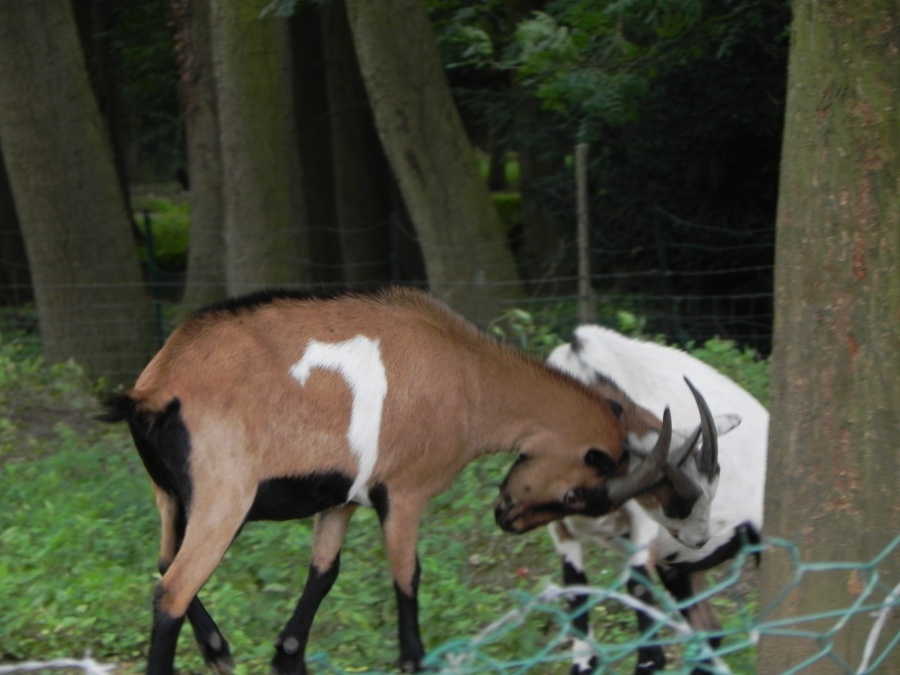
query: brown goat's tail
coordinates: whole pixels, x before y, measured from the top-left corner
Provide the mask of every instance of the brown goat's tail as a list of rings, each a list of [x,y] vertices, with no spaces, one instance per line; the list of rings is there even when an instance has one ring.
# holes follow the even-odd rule
[[[136,401],[126,394],[118,394],[109,397],[103,401],[103,407],[106,411],[95,416],[95,419],[102,422],[115,423],[133,419],[136,409]]]

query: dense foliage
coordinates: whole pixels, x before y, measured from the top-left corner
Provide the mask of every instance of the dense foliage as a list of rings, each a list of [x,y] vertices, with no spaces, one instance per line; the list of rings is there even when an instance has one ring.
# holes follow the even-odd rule
[[[554,219],[572,222],[573,188],[570,156],[575,142],[590,142],[590,165],[593,269],[599,271],[594,287],[606,292],[656,294],[641,310],[654,321],[654,329],[682,339],[708,339],[717,333],[750,335],[756,347],[768,352],[774,226],[785,87],[789,6],[784,0],[556,1],[523,5],[497,1],[479,4],[445,0],[432,3],[447,68],[477,144],[534,154],[537,172],[524,187]],[[729,318],[685,328],[687,317],[722,313],[716,300],[730,294]],[[569,229],[568,269],[575,267],[574,231]],[[528,101],[539,101],[541,110],[529,109]]]

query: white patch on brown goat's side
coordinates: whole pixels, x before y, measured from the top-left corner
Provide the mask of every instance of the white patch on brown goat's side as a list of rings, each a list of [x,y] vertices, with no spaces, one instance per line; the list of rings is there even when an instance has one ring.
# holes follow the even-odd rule
[[[351,418],[347,434],[349,448],[357,458],[359,471],[347,495],[347,500],[370,506],[367,483],[371,477],[378,457],[380,432],[384,401],[387,391],[387,376],[381,357],[379,341],[360,335],[338,343],[326,343],[311,339],[302,358],[292,365],[289,374],[304,386],[312,371],[317,368],[335,371],[344,379],[352,394]]]

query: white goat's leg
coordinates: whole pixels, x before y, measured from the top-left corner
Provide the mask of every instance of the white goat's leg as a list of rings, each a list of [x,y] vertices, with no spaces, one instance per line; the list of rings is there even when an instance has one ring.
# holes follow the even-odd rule
[[[588,608],[584,607],[588,598],[584,593],[568,597],[567,601],[570,613],[573,617],[572,624],[577,634],[573,637],[572,650],[573,661],[569,675],[586,675],[595,671],[597,660],[593,654],[591,643],[593,635],[590,625]],[[588,581],[584,570],[583,557],[583,548],[581,540],[566,527],[565,521],[554,521],[548,528],[557,552],[561,557],[563,569],[563,580],[565,585],[587,585]]]

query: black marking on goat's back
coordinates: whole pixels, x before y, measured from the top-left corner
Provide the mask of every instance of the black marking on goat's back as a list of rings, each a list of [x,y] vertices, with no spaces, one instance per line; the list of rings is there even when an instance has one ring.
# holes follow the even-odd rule
[[[384,296],[391,288],[402,288],[396,285],[374,283],[349,286],[342,286],[332,289],[323,289],[307,290],[280,288],[268,289],[229,298],[206,306],[199,309],[192,315],[193,319],[216,314],[230,314],[235,315],[283,300],[301,302],[338,300],[351,297],[367,297],[376,298]]]
[[[332,471],[299,476],[274,478],[260,481],[256,497],[247,517],[248,521],[266,520],[279,521],[305,518],[327,509],[346,502],[348,492],[353,483],[353,478],[345,474]]]
[[[727,560],[735,558],[744,546],[760,544],[761,540],[761,535],[758,529],[748,521],[736,526],[732,538],[709,555],[701,560],[689,562],[677,562],[678,553],[673,553],[666,557],[666,566],[677,572],[688,573],[707,570],[717,566]],[[754,556],[757,567],[760,563],[760,553],[755,551]]]

